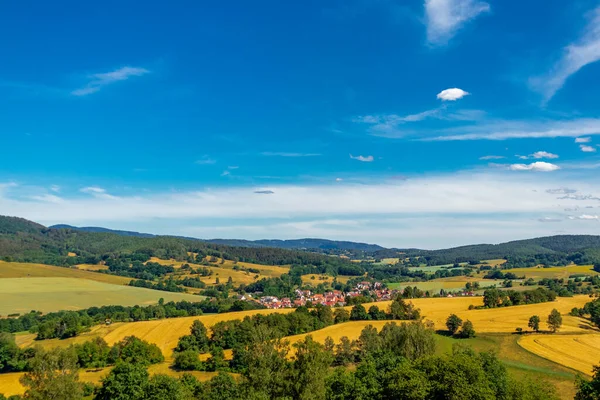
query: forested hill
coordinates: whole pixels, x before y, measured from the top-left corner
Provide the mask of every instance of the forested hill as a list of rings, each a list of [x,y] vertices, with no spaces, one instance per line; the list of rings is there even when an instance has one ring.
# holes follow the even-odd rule
[[[357,242],[328,240],[326,239],[310,238],[291,240],[273,240],[265,239],[261,240],[225,239],[198,239],[180,236],[174,236],[172,237],[196,240],[201,240],[205,242],[222,245],[238,247],[267,247],[287,249],[306,250],[321,250],[325,251],[332,250],[353,250],[361,252],[375,252],[386,248],[375,244],[370,244]],[[131,231],[115,230],[99,227],[78,227],[61,224],[50,226],[51,229],[70,229],[88,232],[103,233],[113,233],[125,236],[131,236],[148,238],[159,236],[153,234]]]
[[[0,259],[28,262],[36,262],[55,265],[73,265],[83,263],[94,263],[111,258],[126,256],[135,258],[137,253],[141,258],[153,256],[163,259],[190,260],[190,253],[268,265],[311,265],[336,270],[342,265],[352,269],[356,265],[345,259],[318,254],[312,252],[262,247],[258,248],[238,247],[209,243],[199,240],[165,236],[138,237],[120,235],[116,233],[90,232],[65,228],[56,229],[45,227],[36,223],[19,218],[0,216]]]
[[[554,260],[562,259],[583,262],[594,262],[600,259],[600,236],[584,235],[558,235],[553,236],[514,241],[498,244],[484,244],[464,246],[449,249],[431,250],[419,250],[413,249],[406,251],[406,257],[424,257],[429,265],[435,265],[491,259],[528,259],[532,258]]]

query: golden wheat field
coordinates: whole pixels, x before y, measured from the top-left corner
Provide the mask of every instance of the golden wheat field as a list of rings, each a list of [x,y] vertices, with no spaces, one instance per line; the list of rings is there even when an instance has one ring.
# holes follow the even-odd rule
[[[106,265],[102,264],[79,264],[75,266],[75,267],[80,270],[91,271],[99,271],[106,270],[110,269]]]
[[[571,275],[579,274],[592,275],[598,275],[599,273],[593,270],[593,265],[568,265],[570,266],[544,268],[540,266],[531,268],[518,268],[507,270],[507,272],[512,272],[519,276],[524,276],[527,278],[560,278],[567,279]]]
[[[0,374],[0,392],[6,396],[22,395],[26,389],[20,384],[20,379],[25,373],[8,373],[4,374]],[[113,367],[108,367],[97,370],[80,370],[79,375],[80,381],[98,384],[110,371]],[[181,377],[185,372],[176,371],[171,368],[168,363],[162,363],[153,365],[148,368],[150,375],[162,374],[175,377]],[[219,373],[214,372],[192,371],[185,371],[201,381],[206,381],[211,379]],[[235,376],[237,374],[231,374]]]
[[[537,355],[557,363],[589,375],[591,375],[594,365],[600,365],[600,334],[596,333],[591,334],[569,335],[549,335],[539,334],[527,335],[518,340],[518,344],[525,349]]]

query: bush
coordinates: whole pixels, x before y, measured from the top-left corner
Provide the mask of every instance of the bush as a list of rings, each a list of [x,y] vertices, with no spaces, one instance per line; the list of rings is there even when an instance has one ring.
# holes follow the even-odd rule
[[[201,363],[199,359],[199,355],[196,351],[192,350],[184,350],[186,351],[179,352],[175,354],[174,367],[179,370],[189,371],[196,370],[201,370]]]

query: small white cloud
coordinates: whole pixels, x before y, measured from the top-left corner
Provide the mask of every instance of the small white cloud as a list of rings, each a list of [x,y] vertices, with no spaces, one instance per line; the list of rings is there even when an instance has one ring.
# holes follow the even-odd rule
[[[479,14],[490,11],[490,7],[488,3],[475,0],[425,0],[425,17],[427,28],[427,39],[430,45],[444,45],[453,37],[464,24],[478,16]]]
[[[239,166],[228,166],[229,171],[230,170],[234,170],[239,169]]]
[[[354,156],[351,154],[350,153],[350,158],[356,160],[363,162],[371,162],[375,159],[374,158],[372,155],[366,156],[358,155],[360,156]]]
[[[59,187],[61,186],[56,185],[52,185],[50,188],[51,191],[55,192],[59,192],[61,188]]]
[[[575,139],[575,143],[589,143],[591,141],[591,137],[579,137]]]
[[[46,194],[42,195],[37,195],[29,197],[33,200],[40,201],[38,202],[53,203],[57,204],[63,202],[63,199],[55,195],[51,194]]]
[[[555,159],[559,158],[559,156],[555,154],[544,151],[538,151],[534,153],[527,156],[517,155],[518,158],[523,160],[532,159],[545,159],[543,158],[550,159]]]
[[[91,75],[88,84],[81,88],[72,91],[71,94],[75,96],[84,96],[98,92],[103,87],[119,81],[123,81],[135,76],[141,76],[151,72],[143,68],[132,67],[126,66],[107,73],[99,73]]]
[[[344,180],[341,178],[336,178],[335,180],[336,182],[340,182]]]
[[[509,166],[509,169],[513,171],[527,171],[546,172],[555,171],[561,168],[557,165],[550,163],[544,162],[538,161],[540,162],[536,162],[529,164],[513,164]]]
[[[258,190],[253,192],[256,194],[274,194],[275,192],[271,190]]]
[[[600,216],[598,215],[590,215],[585,214],[575,217],[576,219],[583,220],[600,220]]]
[[[465,96],[471,94],[459,88],[450,88],[444,90],[437,94],[437,98],[443,101],[455,101],[464,97]]]
[[[215,160],[211,158],[207,155],[205,155],[201,158],[195,161],[195,164],[202,165],[211,165],[216,163],[216,160]]]
[[[593,146],[583,145],[584,144],[580,145],[580,148],[582,152],[595,152],[597,151],[596,148],[592,147]]]
[[[222,172],[221,175],[222,176],[230,176],[231,174],[232,173],[228,170],[226,170]]]
[[[105,189],[95,186],[88,186],[90,187],[85,187],[80,189],[80,192],[84,193],[89,194],[97,198],[106,199],[115,199],[118,197],[108,194]]]
[[[496,160],[502,159],[506,158],[503,156],[491,155],[486,155],[488,156],[483,156],[478,159],[481,160]]]

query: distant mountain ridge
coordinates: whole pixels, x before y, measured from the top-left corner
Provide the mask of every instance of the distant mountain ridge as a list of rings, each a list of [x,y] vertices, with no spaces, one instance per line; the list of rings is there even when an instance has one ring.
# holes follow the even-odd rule
[[[201,240],[205,242],[223,245],[241,247],[268,247],[297,250],[308,249],[331,250],[353,250],[367,252],[374,252],[387,249],[379,245],[347,241],[339,241],[315,238],[310,238],[287,240],[274,240],[266,239],[258,240],[228,239],[202,239],[172,235],[158,235],[133,231],[116,230],[100,227],[78,227],[65,224],[58,224],[48,227],[51,229],[69,229],[87,232],[100,233],[112,233],[124,236],[129,236],[146,238],[150,238],[160,236],[167,236],[188,239]]]

